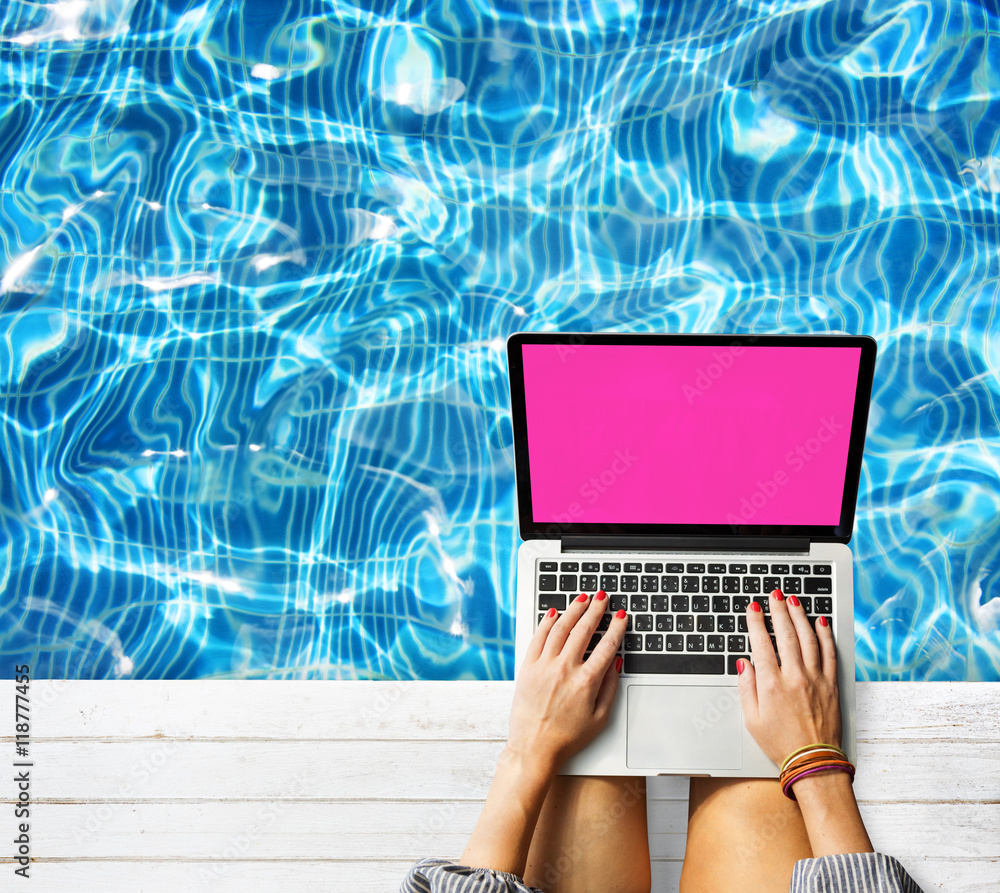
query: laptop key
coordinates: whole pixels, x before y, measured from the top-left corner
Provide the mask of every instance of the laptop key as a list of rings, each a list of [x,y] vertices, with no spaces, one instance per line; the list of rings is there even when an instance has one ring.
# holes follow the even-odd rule
[[[704,636],[699,634],[694,634],[686,636],[686,652],[703,652],[705,649]]]
[[[613,595],[608,598],[609,604],[609,610],[616,612],[619,610],[627,610],[628,606],[628,601],[626,596],[622,595]]]
[[[807,577],[804,581],[804,591],[806,594],[819,595],[828,595],[832,594],[832,581],[830,578],[814,577]]]
[[[722,563],[710,563],[708,566],[708,573],[713,574],[726,574],[726,565]]]
[[[565,561],[560,563],[560,569],[562,572],[573,573],[577,573],[579,570],[579,562],[569,562]]]
[[[650,593],[657,592],[659,588],[658,584],[659,582],[658,577],[654,576],[645,575],[640,578],[640,590],[643,592]]]
[[[665,570],[669,574],[680,574],[684,573],[684,567],[683,563],[667,563]]]
[[[637,614],[634,619],[634,627],[636,631],[645,632],[653,630],[653,616],[650,614]]]
[[[817,597],[815,600],[815,610],[816,614],[823,614],[825,615],[832,614],[832,598],[826,597]]]
[[[813,612],[812,598],[807,596],[801,596],[799,599],[800,603],[806,614],[812,614]]]
[[[786,575],[790,573],[788,564],[772,564],[770,568],[771,574],[778,575]]]
[[[745,577],[743,580],[743,593],[758,593],[761,591],[760,584],[760,577]]]
[[[703,613],[709,611],[709,596],[705,595],[697,595],[691,597],[691,611]]]
[[[713,596],[712,601],[712,611],[716,614],[725,614],[730,612],[730,598],[727,596]]]
[[[747,564],[729,564],[728,569],[730,574],[745,574],[747,571]]]
[[[776,589],[780,589],[780,578],[775,576],[763,577],[763,592],[769,593]]]
[[[538,587],[539,591],[544,592],[556,591],[557,587],[557,577],[553,574],[541,574],[538,579]]]
[[[642,573],[642,567],[641,563],[632,562],[628,562],[624,564],[624,573]]]
[[[539,570],[542,572],[554,572],[558,570],[557,562],[551,561],[543,561],[539,563]]]
[[[741,652],[747,650],[746,641],[746,636],[742,635],[729,635],[727,638],[727,649],[730,653],[735,652]]]
[[[706,576],[702,578],[702,591],[708,593],[719,593],[721,580],[719,576]]]
[[[582,571],[585,573],[600,573],[600,563],[596,562],[582,562]]]
[[[663,564],[656,562],[648,562],[644,564],[644,572],[647,574],[659,574],[663,572]]]
[[[736,628],[736,618],[732,615],[721,615],[716,618],[718,632],[734,632]]]
[[[728,665],[728,675],[738,675],[737,661],[741,659],[747,661],[747,664],[751,662],[749,654],[730,654],[727,661]]]
[[[668,651],[683,652],[684,648],[684,635],[667,635],[664,640],[665,650]]]
[[[648,610],[648,596],[642,595],[633,595],[630,599],[630,606],[629,610],[633,612],[643,612]]]
[[[598,588],[598,576],[595,574],[584,574],[579,577],[580,583],[580,590],[584,592],[595,592]]]
[[[602,568],[605,573],[620,573],[621,570],[621,566],[619,562],[604,562]]]
[[[804,564],[796,564],[792,566],[792,573],[798,575],[808,575],[811,573],[811,569],[810,565]]]
[[[725,637],[721,635],[709,635],[706,639],[706,647],[708,652],[725,652]]]
[[[697,674],[710,675],[725,675],[725,659],[724,655],[704,654],[650,654],[626,654],[624,661],[623,673],[648,674],[687,675]]]
[[[759,575],[768,573],[768,565],[764,564],[750,564],[750,573]]]
[[[689,593],[700,591],[700,577],[687,575],[681,578],[681,591]]]
[[[709,614],[704,616],[704,614],[697,617],[697,632],[715,632],[715,617]]]
[[[742,614],[748,606],[750,601],[749,597],[740,595],[742,596],[735,596],[732,600],[732,608],[733,612]]]
[[[818,575],[832,575],[832,566],[827,564],[820,564],[818,565],[813,565],[813,574]]]
[[[643,638],[641,634],[626,634],[624,638],[624,648],[625,652],[633,652],[642,650]]]
[[[674,613],[687,612],[689,609],[689,597],[685,595],[671,596],[671,609]]]
[[[722,591],[731,594],[739,593],[741,591],[740,578],[733,576],[724,576],[722,583]]]
[[[674,628],[674,620],[673,615],[656,615],[655,620],[655,627],[658,632],[673,632]]]
[[[747,619],[745,614],[741,614],[737,616],[737,631],[740,633],[747,633],[748,631]]]
[[[668,597],[664,595],[653,595],[651,598],[651,609],[655,612],[666,612],[670,610]]]
[[[676,630],[683,632],[689,632],[694,630],[694,617],[690,614],[683,614],[676,617]]]
[[[611,617],[610,613],[606,612],[600,619],[597,629],[602,632],[608,630],[610,625]]]
[[[659,652],[663,650],[663,636],[655,633],[650,633],[645,636],[645,650],[648,652]]]
[[[557,593],[543,593],[538,596],[538,609],[542,611],[546,611],[552,608],[562,611],[566,609],[566,595]]]
[[[661,587],[661,591],[666,592],[679,592],[679,576],[663,576],[660,581]]]
[[[784,595],[789,595],[793,594],[798,595],[802,592],[802,582],[801,578],[795,577],[787,577],[787,576],[782,579],[784,585],[780,587]]]
[[[618,592],[618,577],[610,574],[600,576],[600,588],[609,594]]]
[[[638,592],[638,577],[633,575],[623,575],[620,579],[621,591],[626,592]]]
[[[561,574],[559,577],[559,590],[565,592],[570,592],[578,589],[578,576],[574,574]]]

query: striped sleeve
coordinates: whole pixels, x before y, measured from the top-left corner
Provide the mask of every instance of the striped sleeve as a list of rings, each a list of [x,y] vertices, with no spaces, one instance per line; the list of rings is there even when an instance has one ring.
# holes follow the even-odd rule
[[[913,879],[896,859],[881,853],[853,853],[832,855],[798,861],[793,868],[790,893],[922,893],[921,889]]]
[[[544,893],[537,888],[530,887],[519,877],[509,873],[459,865],[446,860],[429,858],[419,861],[412,867],[401,885],[400,893]]]

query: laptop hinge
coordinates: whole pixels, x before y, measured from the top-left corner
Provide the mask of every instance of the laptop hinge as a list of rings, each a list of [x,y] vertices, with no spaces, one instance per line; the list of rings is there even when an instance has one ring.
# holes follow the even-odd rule
[[[625,551],[634,550],[679,551],[792,552],[810,552],[810,543],[808,537],[734,537],[660,536],[565,536],[560,540],[564,552],[582,550],[590,551],[603,550]]]

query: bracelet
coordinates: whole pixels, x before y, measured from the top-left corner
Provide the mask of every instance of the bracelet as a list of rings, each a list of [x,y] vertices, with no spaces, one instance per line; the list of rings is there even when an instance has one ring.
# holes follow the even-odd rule
[[[825,771],[846,771],[853,782],[856,768],[849,761],[845,752],[839,748],[832,745],[820,744],[813,744],[798,749],[788,756],[783,762],[779,772],[779,781],[784,795],[790,799],[797,800],[791,787],[800,779]]]

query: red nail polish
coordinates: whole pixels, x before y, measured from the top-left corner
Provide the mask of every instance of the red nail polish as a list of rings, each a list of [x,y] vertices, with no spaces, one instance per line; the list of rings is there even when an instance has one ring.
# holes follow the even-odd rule
[[[599,590],[596,594],[596,600],[601,601],[605,600],[607,596],[603,590]]]
[[[616,619],[625,619],[627,615],[625,609],[619,609],[616,614]]]
[[[783,601],[784,597],[780,590],[776,589],[772,593],[772,594],[776,601]]]
[[[589,597],[585,594],[580,594],[576,599],[577,602],[587,602]]]
[[[737,669],[738,675],[743,673],[746,667],[745,661],[742,659],[737,660]]]
[[[819,619],[819,623],[825,627],[829,625],[825,616],[821,616]]]
[[[790,605],[798,607],[801,604],[795,595],[792,595],[787,598]]]
[[[557,609],[553,607],[549,609],[547,613],[547,617],[551,618],[557,615]]]
[[[616,659],[615,664],[616,672],[620,673],[623,665],[623,659],[620,655]]]
[[[753,600],[750,604],[750,609],[755,612],[761,612],[762,610],[760,604]]]

